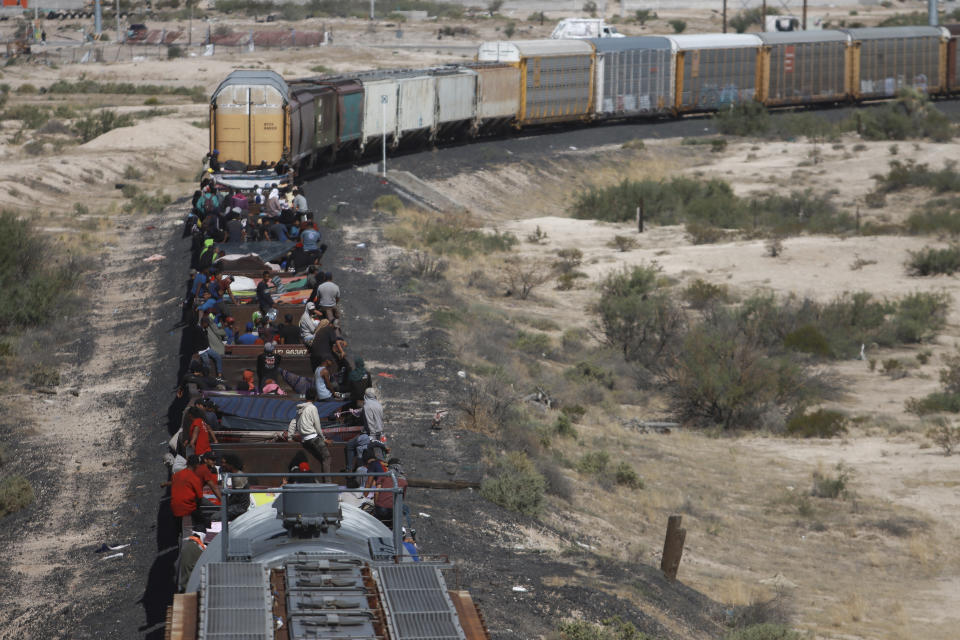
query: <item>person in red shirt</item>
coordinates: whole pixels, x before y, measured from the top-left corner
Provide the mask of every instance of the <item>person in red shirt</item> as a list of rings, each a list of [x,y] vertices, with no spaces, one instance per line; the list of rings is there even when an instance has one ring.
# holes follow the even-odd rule
[[[193,453],[199,457],[211,451],[210,442],[214,443],[218,442],[216,436],[205,421],[202,409],[195,407],[191,407],[188,412],[191,417],[191,421],[188,432],[189,442],[189,447],[193,447]]]
[[[173,475],[171,482],[171,510],[174,516],[180,518],[191,517],[191,528],[205,528],[208,520],[199,507],[213,505],[203,497],[204,480],[198,474],[198,469],[202,464],[200,458],[194,454],[187,458],[187,467]]]
[[[210,488],[215,495],[218,501],[222,502],[222,494],[219,485],[219,480],[216,466],[217,460],[217,455],[212,451],[207,451],[201,458],[202,464],[198,466],[195,472],[209,489]]]
[[[385,491],[373,493],[374,510],[373,515],[389,528],[393,529],[394,493]],[[379,459],[375,451],[369,451],[366,455],[367,459],[366,466],[368,473],[389,473],[389,465]],[[372,476],[367,479],[366,488],[375,488],[390,489],[394,487],[393,479],[389,476],[374,477]],[[406,496],[407,479],[403,476],[397,473],[397,484],[402,490],[402,496]]]

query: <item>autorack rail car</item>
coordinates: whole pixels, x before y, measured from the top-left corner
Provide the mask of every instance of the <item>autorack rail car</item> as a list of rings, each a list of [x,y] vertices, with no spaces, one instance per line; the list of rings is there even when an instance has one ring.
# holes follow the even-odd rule
[[[286,81],[273,71],[235,71],[222,82],[211,98],[210,144],[228,169],[251,169],[284,161],[302,170],[336,158],[356,157],[385,141],[390,148],[482,135],[504,129],[638,117],[673,117],[716,110],[754,100],[768,107],[797,107],[888,99],[906,87],[939,97],[960,92],[959,26],[943,27],[920,26],[747,34],[694,34],[583,40],[535,40],[482,42],[475,62],[428,68],[361,72],[349,76],[319,77]]]

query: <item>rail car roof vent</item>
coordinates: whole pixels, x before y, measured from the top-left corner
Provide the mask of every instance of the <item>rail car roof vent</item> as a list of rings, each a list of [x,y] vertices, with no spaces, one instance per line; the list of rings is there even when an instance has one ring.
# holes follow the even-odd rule
[[[276,502],[277,516],[291,535],[297,537],[314,537],[327,533],[330,527],[338,528],[342,520],[342,513],[340,507],[338,486],[333,484],[289,484],[284,486],[280,499]]]

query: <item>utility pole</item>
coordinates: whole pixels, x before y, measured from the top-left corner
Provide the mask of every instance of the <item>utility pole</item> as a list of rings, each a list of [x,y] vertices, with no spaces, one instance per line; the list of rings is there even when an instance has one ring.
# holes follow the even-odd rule
[[[116,40],[119,44],[122,40],[121,32],[120,11],[120,7],[119,0],[116,0],[115,10],[116,16]]]
[[[723,0],[722,11],[722,32],[725,33],[727,32],[727,0]]]
[[[192,46],[192,25],[194,9],[195,0],[188,0],[190,8],[189,24],[188,37],[188,47]]]
[[[95,34],[98,40],[102,33],[102,15],[101,0],[95,0],[95,23],[94,27],[95,29]]]
[[[766,25],[767,5],[766,0],[763,0],[762,4],[761,19],[761,32],[766,32]]]
[[[807,18],[808,0],[803,0],[802,19],[802,27],[805,32],[807,29]]]
[[[385,93],[384,95],[381,95],[382,127],[382,177],[385,181],[387,172],[386,155],[386,112],[388,97]],[[371,0],[371,4],[372,6],[373,0]]]
[[[370,0],[370,20],[374,20],[375,18],[375,0]]]
[[[938,5],[937,0],[928,0],[928,21],[930,26],[938,26]]]

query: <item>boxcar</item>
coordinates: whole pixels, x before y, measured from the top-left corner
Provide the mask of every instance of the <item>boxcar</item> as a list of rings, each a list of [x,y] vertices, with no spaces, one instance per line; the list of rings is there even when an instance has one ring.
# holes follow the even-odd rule
[[[523,125],[573,121],[589,117],[592,111],[594,50],[589,43],[579,40],[527,40],[529,41],[486,42],[479,45],[478,62],[504,62],[516,65],[520,71],[520,108],[516,124]]]
[[[395,140],[397,127],[398,81],[397,74],[372,72],[358,76],[364,90],[363,111],[361,129],[361,147],[380,141],[381,137],[386,137],[388,144]]]
[[[960,57],[960,50],[958,50],[958,37],[960,37],[960,24],[943,25],[950,32],[950,37],[947,47],[947,92],[954,93],[960,92]]]
[[[279,74],[272,71],[237,70],[229,74],[212,94],[210,106],[210,147],[219,150],[221,162],[241,163],[246,167],[255,166],[263,162],[269,164],[277,162],[282,156],[285,147],[289,147],[291,136],[291,124],[289,116],[289,87]]]
[[[703,34],[666,36],[676,47],[676,62],[677,68],[674,107],[677,113],[716,110],[725,106],[754,99],[757,89],[758,56],[762,41],[754,34]]]
[[[405,75],[398,80],[397,141],[414,135],[431,136],[435,128],[436,110],[436,79],[428,72],[424,71]]]
[[[853,49],[850,68],[853,80],[852,92],[855,98],[866,99],[893,97],[900,88],[912,88],[931,94],[941,93],[946,89],[948,31],[941,27],[929,27],[917,26],[911,27],[848,29],[844,31],[851,36]]]
[[[663,37],[642,36],[621,38],[601,38],[589,40],[596,50],[594,112],[598,118],[605,118],[672,112],[676,72],[674,44],[668,39]]]
[[[762,41],[760,76],[757,99],[768,106],[801,105],[823,102],[834,102],[847,99],[851,92],[851,77],[846,71],[851,50],[848,46],[851,38],[846,32],[822,31],[769,32],[756,34]]]
[[[502,128],[513,123],[517,120],[520,109],[520,72],[518,67],[508,64],[475,62],[467,65],[477,73],[477,90],[476,129],[484,132]]]
[[[459,131],[469,128],[475,120],[477,108],[477,72],[468,68],[451,66],[431,70],[435,78],[436,86],[436,118],[438,135],[454,134]]]

